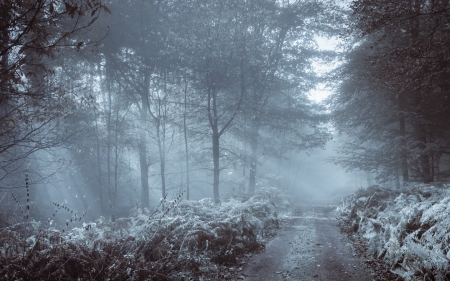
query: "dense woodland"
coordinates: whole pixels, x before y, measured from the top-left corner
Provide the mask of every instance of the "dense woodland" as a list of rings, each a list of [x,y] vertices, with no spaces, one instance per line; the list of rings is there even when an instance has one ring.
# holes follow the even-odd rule
[[[64,0],[2,0],[0,5],[0,227],[9,231],[17,225],[32,220],[53,222],[59,209],[73,217],[59,221],[64,229],[87,214],[92,220],[100,217],[110,223],[133,212],[136,218],[157,219],[148,226],[155,232],[147,242],[157,246],[162,240],[151,240],[164,236],[159,224],[170,214],[182,215],[174,206],[184,206],[187,214],[194,213],[199,204],[206,208],[224,208],[237,214],[227,201],[230,197],[249,198],[257,193],[265,200],[281,190],[291,196],[293,191],[283,184],[283,163],[290,155],[323,147],[334,138],[340,142],[339,153],[328,160],[349,170],[373,174],[378,184],[393,182],[399,188],[413,182],[442,184],[450,175],[450,96],[450,4],[448,0],[357,0],[347,3],[329,0],[140,0],[136,1]],[[240,253],[255,247],[277,224],[272,208],[255,201],[240,208],[262,221],[258,226],[236,216],[233,227],[241,232],[227,235],[239,237]],[[325,102],[317,103],[309,95],[320,83],[333,92]],[[214,235],[206,231],[232,223],[224,219],[213,228],[204,226],[195,245],[204,247],[202,238]],[[332,51],[319,48],[318,39],[340,41],[339,47]],[[212,201],[184,205],[180,202],[210,197]],[[329,65],[327,73],[316,71],[314,64]],[[263,168],[267,162],[277,163],[278,169]],[[129,249],[146,252],[129,241]],[[218,245],[224,255],[229,255],[231,249]],[[170,257],[172,270],[181,268]],[[64,196],[51,197],[58,190],[64,190]],[[184,244],[175,238],[178,244],[180,253]],[[169,270],[162,265],[158,274]],[[26,276],[32,269],[17,275]],[[6,259],[15,258],[2,252]],[[87,232],[92,225],[83,225]]]
[[[70,173],[83,178],[91,196],[96,199],[99,214],[110,216],[119,208],[150,207],[150,189],[160,190],[157,200],[179,191],[189,200],[192,185],[212,186],[203,197],[212,197],[216,203],[220,201],[220,186],[253,194],[258,181],[257,174],[262,154],[275,158],[282,158],[290,151],[298,151],[321,146],[331,137],[325,124],[328,117],[323,107],[309,100],[307,94],[318,79],[311,68],[312,60],[332,57],[333,53],[316,51],[315,35],[329,36],[337,34],[336,26],[342,25],[342,13],[332,3],[318,2],[279,3],[275,1],[141,1],[134,2],[112,1],[105,3],[98,1],[37,1],[23,2],[7,1],[2,4],[2,112],[2,191],[20,192],[27,172],[30,187],[51,182],[53,173]],[[134,196],[124,202],[130,191],[140,199],[132,204]],[[223,180],[224,171],[235,176]]]
[[[449,71],[449,1],[418,1],[356,1],[351,4],[352,15],[349,32],[355,35],[354,40],[345,64],[337,76],[340,80],[339,92],[331,98],[331,107],[334,113],[333,119],[337,128],[354,139],[342,148],[342,153],[346,156],[335,160],[352,170],[356,168],[376,172],[380,180],[393,178],[404,183],[411,182],[421,182],[428,183],[445,181],[449,175],[449,112],[450,104],[448,75]]]

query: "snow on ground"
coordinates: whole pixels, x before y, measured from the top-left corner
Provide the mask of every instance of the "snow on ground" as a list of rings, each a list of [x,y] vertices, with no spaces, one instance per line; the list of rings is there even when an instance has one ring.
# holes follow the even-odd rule
[[[355,236],[364,240],[367,246],[367,254],[374,258],[381,259],[390,266],[392,271],[406,280],[450,280],[450,184],[439,186],[419,184],[411,184],[401,189],[387,189],[374,186],[366,189],[359,190],[351,196],[344,198],[337,210],[347,224],[348,229]]]
[[[181,201],[181,196],[170,202],[165,202],[165,208],[154,211],[135,209],[129,217],[118,219],[112,222],[103,218],[63,232],[56,229],[40,228],[38,223],[25,223],[0,229],[0,280],[188,280],[188,278],[212,280],[232,275],[239,256],[260,249],[264,244],[266,238],[274,235],[278,226],[278,217],[272,199],[273,194],[265,194],[260,196],[232,198],[217,205],[210,198],[197,201]]]

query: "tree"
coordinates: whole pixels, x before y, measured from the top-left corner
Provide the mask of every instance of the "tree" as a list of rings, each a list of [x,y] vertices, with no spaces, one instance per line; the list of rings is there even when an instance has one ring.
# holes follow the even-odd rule
[[[103,22],[116,32],[104,39],[104,44],[100,50],[104,53],[108,64],[109,71],[113,72],[116,79],[121,81],[123,89],[122,93],[138,112],[140,125],[138,152],[139,156],[141,185],[141,206],[149,208],[149,167],[154,161],[150,157],[148,145],[148,134],[149,118],[152,114],[151,107],[153,102],[151,98],[153,78],[160,71],[162,66],[167,62],[166,57],[163,53],[167,51],[166,37],[167,39],[166,23],[163,19],[166,15],[167,3],[162,1],[149,1],[127,2],[116,1],[111,3],[111,10],[116,13],[114,20]],[[135,20],[130,20],[131,16]]]
[[[335,126],[343,134],[351,137],[350,141],[341,148],[342,156],[332,160],[336,163],[341,164],[349,170],[361,170],[367,172],[377,171],[380,177],[386,180],[395,175],[399,166],[398,161],[401,157],[403,149],[401,131],[399,125],[400,116],[399,103],[396,97],[390,93],[394,90],[374,80],[374,73],[379,72],[382,67],[378,64],[373,66],[366,61],[370,55],[370,48],[366,48],[368,41],[353,49],[348,56],[348,62],[341,68],[340,73],[342,80],[339,90],[332,98],[330,107],[333,108],[333,118]]]
[[[220,161],[223,157],[221,141],[228,130],[232,129],[237,117],[250,123],[241,126],[247,128],[251,145],[250,190],[254,189],[259,137],[259,131],[268,121],[276,115],[293,125],[308,114],[303,113],[295,114],[296,110],[292,108],[291,115],[283,115],[281,111],[287,108],[281,108],[277,113],[270,111],[277,106],[272,103],[277,101],[283,93],[293,94],[291,101],[300,99],[299,91],[287,91],[297,86],[307,90],[306,83],[296,83],[292,77],[306,72],[303,67],[309,64],[312,54],[298,42],[312,40],[313,31],[301,39],[300,34],[305,34],[308,27],[302,23],[308,21],[313,22],[312,18],[323,8],[315,2],[299,3],[284,6],[277,1],[234,1],[230,0],[213,3],[206,1],[192,1],[178,3],[177,7],[183,11],[178,21],[185,24],[177,30],[177,39],[181,46],[188,46],[181,52],[182,56],[181,61],[190,71],[193,84],[203,97],[203,105],[206,109],[212,144],[213,172],[214,176],[213,185],[214,201],[219,202],[219,175],[222,168]],[[313,46],[308,42],[308,48]]]
[[[448,22],[448,1],[387,1],[379,0],[369,1],[363,0],[352,3],[354,25],[353,28],[359,36],[365,38],[365,42],[353,53],[352,57],[358,57],[356,69],[349,77],[354,77],[344,83],[335,105],[340,106],[339,112],[343,113],[345,109],[357,109],[346,114],[339,114],[344,117],[341,121],[359,118],[359,127],[363,130],[355,130],[367,143],[375,142],[379,148],[374,155],[373,145],[370,150],[375,157],[389,154],[389,146],[396,147],[393,159],[386,166],[395,171],[401,170],[404,183],[411,179],[428,182],[445,175],[445,171],[439,171],[441,156],[448,153],[448,124],[442,121],[446,116],[449,108],[447,83],[443,81],[443,73],[449,73],[449,61],[443,54],[447,48],[444,42],[448,42],[448,30],[445,26]],[[350,95],[344,93],[352,83],[356,85]],[[363,76],[364,86],[356,81]],[[361,93],[369,97],[365,100],[361,100]],[[361,108],[355,108],[359,104]],[[345,127],[349,128],[349,122]]]
[[[25,160],[37,151],[52,148],[62,143],[67,136],[62,138],[58,133],[58,121],[68,115],[81,100],[66,94],[69,90],[56,84],[54,78],[56,65],[51,62],[61,55],[65,55],[64,50],[68,48],[80,50],[95,41],[78,41],[77,36],[94,23],[102,11],[110,12],[108,8],[98,1],[73,1],[69,2],[56,0],[52,1],[1,1],[0,8],[1,13],[0,26],[0,89],[1,93],[0,104],[0,133],[3,138],[0,145],[1,165],[3,188],[13,186],[5,181],[7,177],[15,178],[15,172],[20,172],[21,167],[25,164]]]
[[[227,0],[216,2],[197,0],[179,4],[184,13],[179,21],[184,23],[185,28],[180,28],[180,37],[187,47],[183,53],[184,57],[189,68],[192,72],[191,78],[199,92],[204,96],[202,106],[205,106],[208,125],[211,133],[213,166],[213,195],[215,203],[219,201],[220,154],[220,140],[224,133],[230,128],[242,102],[243,94],[243,89],[238,76],[244,71],[244,54],[243,43],[245,39],[246,26],[244,22],[245,14],[241,1]]]
[[[235,129],[237,136],[245,136],[244,141],[249,143],[250,151],[248,156],[249,162],[248,190],[251,195],[255,190],[259,151],[274,155],[278,149],[299,149],[322,145],[328,138],[325,128],[319,128],[321,122],[325,121],[325,116],[322,109],[309,101],[305,94],[313,86],[317,79],[309,70],[312,60],[326,54],[314,51],[314,36],[318,34],[333,35],[336,31],[327,27],[328,22],[325,20],[318,22],[314,20],[328,13],[333,9],[327,9],[324,3],[310,2],[295,2],[291,4],[281,4],[275,1],[247,1],[247,10],[251,11],[245,19],[251,31],[246,38],[245,75],[241,78],[242,84],[246,85],[239,127]],[[296,135],[297,142],[286,143],[280,144],[280,137],[273,141],[273,135],[286,134]],[[308,132],[307,127],[316,129]],[[248,153],[244,150],[245,160]]]

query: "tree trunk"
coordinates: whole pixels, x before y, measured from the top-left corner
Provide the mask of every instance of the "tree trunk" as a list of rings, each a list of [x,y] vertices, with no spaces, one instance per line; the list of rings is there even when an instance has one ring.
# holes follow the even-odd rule
[[[9,91],[8,86],[10,84],[8,80],[9,80],[7,73],[8,73],[8,61],[9,57],[8,52],[5,47],[10,45],[9,31],[7,27],[10,22],[10,13],[9,8],[6,3],[4,5],[0,3],[0,25],[3,26],[2,33],[0,37],[0,44],[3,48],[0,51],[4,51],[0,55],[0,82],[4,92],[5,90]],[[0,105],[2,102],[2,96],[0,99]]]
[[[400,128],[401,144],[401,169],[402,173],[403,185],[404,187],[409,181],[409,177],[407,157],[406,136],[406,123],[404,114],[406,103],[405,93],[401,92],[398,97],[399,103],[400,118],[399,123]]]
[[[232,115],[220,130],[219,127],[219,116],[217,104],[218,94],[218,90],[214,87],[210,87],[208,90],[208,117],[210,125],[212,132],[212,141],[213,161],[214,167],[213,194],[215,203],[220,203],[219,192],[219,185],[220,167],[219,163],[220,159],[220,144],[219,142],[220,138],[231,125],[240,108],[242,102],[243,96],[243,90],[241,89],[240,97],[235,110]]]
[[[435,176],[435,178],[437,182],[441,182],[442,180],[442,178],[440,172],[440,163],[441,155],[439,154],[437,154],[433,159],[434,170],[433,175],[433,179]]]
[[[141,129],[140,139],[139,150],[140,168],[141,184],[141,200],[142,208],[149,208],[149,194],[148,171],[147,154],[146,145],[146,133],[144,129]]]
[[[162,198],[166,198],[166,193],[165,172],[165,147],[164,143],[165,139],[165,132],[161,137],[161,116],[158,116],[158,117],[155,122],[156,122],[156,126],[157,140],[159,154],[160,162],[161,183],[162,194]],[[162,208],[164,211],[164,205],[163,203]]]
[[[219,190],[220,165],[219,163],[220,159],[220,135],[218,125],[217,92],[212,89],[208,89],[208,110],[210,125],[212,132],[212,143],[213,165],[213,198],[215,203],[220,203]],[[210,106],[212,101],[212,107]]]
[[[189,182],[189,172],[190,174],[189,159],[188,141],[187,134],[187,86],[187,82],[185,78],[184,100],[184,104],[183,123],[184,141],[185,149],[185,153],[186,173],[186,200],[189,200],[190,193]]]
[[[98,194],[98,198],[100,205],[100,211],[102,216],[106,215],[105,214],[103,198],[102,181],[101,161],[100,148],[100,140],[99,136],[100,132],[99,131],[98,120],[97,111],[94,111],[95,117],[95,126],[96,142],[97,164],[97,169],[98,191],[97,189]],[[90,76],[91,82],[91,93],[93,93],[93,76],[94,76],[91,72],[91,78]]]
[[[414,121],[417,123],[414,125],[416,140],[418,143],[419,155],[419,159],[422,171],[422,175],[421,175],[423,183],[429,183],[433,180],[431,176],[431,169],[428,152],[426,150],[427,138],[425,129],[423,124],[419,123],[422,121]],[[418,41],[419,34],[420,30],[420,18],[417,16],[411,19],[412,23],[411,34],[412,44],[415,45]],[[421,100],[421,90],[419,84],[419,88],[414,91],[414,101],[416,105],[420,108]],[[415,0],[412,8],[415,14],[419,15],[421,11],[421,0]],[[416,62],[420,64],[419,60]]]
[[[252,132],[250,138],[250,145],[251,153],[250,158],[249,177],[249,181],[248,194],[253,195],[255,191],[256,187],[256,183],[257,163],[258,141],[259,139],[259,127],[257,124],[253,124]]]
[[[108,196],[111,210],[112,217],[114,213],[113,200],[111,180],[111,123],[112,107],[111,84],[111,80],[109,66],[107,62],[105,65],[105,73],[107,97],[108,106],[107,117],[107,162],[107,172]]]
[[[212,128],[213,133],[212,134],[212,138],[213,148],[212,146],[213,154],[213,163],[214,167],[213,171],[214,175],[213,184],[213,194],[214,202],[216,203],[220,203],[219,192],[219,182],[220,170],[219,161],[220,155],[219,136],[217,125]]]
[[[418,142],[418,146],[416,147],[420,150],[419,159],[422,171],[421,170],[421,175],[423,183],[429,183],[433,181],[433,179],[431,173],[431,167],[430,163],[429,154],[427,150],[426,152],[426,146],[427,142],[426,133],[423,127],[423,125],[416,125],[415,128],[416,139]]]
[[[149,177],[148,173],[149,165],[147,159],[147,142],[146,135],[145,126],[147,119],[147,111],[146,107],[148,103],[149,74],[146,73],[144,79],[144,87],[143,92],[141,95],[141,118],[142,126],[140,134],[139,153],[140,164],[141,184],[141,200],[142,208],[149,208],[149,186],[148,177]]]
[[[114,154],[114,180],[113,199],[112,203],[113,207],[113,211],[112,216],[114,222],[116,214],[117,208],[117,204],[118,182],[118,172],[119,150],[119,146],[118,137],[119,131],[118,131],[120,126],[119,123],[119,115],[120,105],[117,101],[116,107],[115,122],[115,130],[114,149],[115,147]],[[119,85],[119,92],[120,90],[120,83]]]

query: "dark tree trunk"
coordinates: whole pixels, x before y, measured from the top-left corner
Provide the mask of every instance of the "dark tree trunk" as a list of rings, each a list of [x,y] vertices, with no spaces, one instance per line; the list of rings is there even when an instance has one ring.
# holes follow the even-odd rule
[[[119,154],[119,144],[118,137],[120,124],[119,126],[119,113],[120,107],[119,103],[116,104],[115,124],[115,128],[114,149],[114,180],[113,199],[112,203],[113,207],[113,211],[112,215],[113,221],[115,220],[117,207],[118,184]],[[120,89],[120,84],[119,86],[119,91]]]
[[[165,144],[164,146],[165,138],[165,134],[163,130],[163,134],[161,137],[161,116],[158,116],[155,121],[156,123],[156,127],[157,139],[158,147],[160,162],[161,183],[162,194],[162,198],[166,198],[166,192],[165,173]],[[162,205],[163,211],[164,209],[164,205]]]
[[[401,146],[401,168],[403,183],[404,187],[409,181],[409,177],[408,166],[407,158],[406,137],[406,126],[405,117],[404,119],[403,113],[401,113],[400,122],[400,126]]]
[[[401,148],[400,153],[400,167],[402,176],[403,186],[405,186],[409,182],[408,159],[406,136],[406,121],[405,117],[406,105],[406,97],[403,91],[398,94],[399,123],[399,134],[401,138],[400,144]]]
[[[140,165],[141,187],[141,200],[142,208],[149,208],[149,193],[148,172],[147,154],[146,145],[146,138],[145,131],[142,129],[140,136],[139,153]]]
[[[440,162],[441,156],[442,155],[438,154],[434,157],[433,161],[434,169],[433,177],[435,177],[436,181],[440,182],[441,180],[442,182],[442,177],[440,173]]]
[[[212,141],[213,145],[212,149],[213,153],[213,164],[214,166],[213,171],[214,175],[213,184],[213,192],[214,200],[215,204],[220,202],[219,191],[219,184],[220,168],[219,164],[220,152],[220,142],[219,144],[220,137],[219,135],[217,126],[215,126],[211,128],[213,132],[212,135]]]
[[[184,105],[183,122],[184,142],[185,148],[185,152],[186,172],[186,200],[189,200],[190,192],[189,182],[190,180],[189,178],[190,174],[189,159],[188,140],[187,135],[187,82],[185,78],[184,100]]]
[[[217,103],[218,101],[218,89],[213,86],[209,86],[208,91],[208,106],[207,104],[208,116],[209,122],[212,133],[212,141],[213,163],[214,166],[213,171],[214,175],[213,184],[213,194],[215,203],[220,203],[219,190],[220,164],[220,138],[224,133],[231,125],[234,119],[240,108],[242,102],[243,96],[243,89],[241,89],[239,100],[233,113],[231,117],[225,123],[222,128],[219,129],[219,111]]]
[[[431,174],[431,169],[429,157],[428,153],[426,150],[427,138],[425,129],[423,124],[421,124],[421,120],[416,120],[414,127],[416,140],[418,144],[417,148],[420,150],[419,159],[422,171],[422,175],[421,175],[423,183],[429,183],[433,181]],[[418,41],[419,34],[420,30],[420,18],[417,16],[412,19],[411,38],[412,44],[415,45]],[[421,108],[421,89],[419,84],[419,88],[414,91],[414,101],[417,106],[417,108]],[[421,11],[421,0],[414,0],[412,9],[416,15],[419,15]],[[417,62],[420,63],[420,61]]]
[[[149,165],[147,159],[147,142],[146,135],[145,126],[147,119],[147,109],[146,107],[148,103],[148,95],[149,79],[149,75],[145,73],[144,82],[144,87],[143,92],[141,95],[141,118],[142,126],[140,135],[139,152],[140,165],[141,183],[141,200],[142,208],[149,208],[149,188],[148,173]]]
[[[3,88],[3,92],[7,88],[6,85],[9,85],[7,71],[8,73],[8,51],[6,50],[6,46],[9,46],[10,42],[8,28],[3,28],[0,37],[0,45],[2,53],[0,55],[0,82]],[[0,25],[5,27],[9,26],[10,20],[10,13],[9,8],[6,3],[4,4],[0,4]],[[2,97],[0,97],[0,105],[2,101]]]
[[[415,127],[416,141],[418,142],[418,146],[416,147],[420,150],[419,159],[421,167],[421,173],[422,181],[425,183],[429,183],[433,181],[433,179],[431,173],[431,167],[430,163],[429,154],[427,150],[426,152],[426,146],[427,142],[426,133],[423,127],[423,125],[416,125]]]
[[[252,132],[250,138],[250,145],[251,153],[250,157],[249,178],[249,182],[248,193],[252,195],[254,194],[256,188],[256,184],[257,162],[258,146],[259,136],[259,127],[257,124],[253,124]]]
[[[220,169],[220,134],[218,126],[218,119],[217,96],[217,92],[213,89],[208,89],[208,113],[209,121],[212,133],[212,139],[213,173],[213,198],[215,203],[220,203],[219,187]]]
[[[107,183],[108,197],[111,209],[110,211],[112,216],[114,216],[113,195],[111,180],[111,141],[112,143],[111,136],[111,123],[112,109],[111,82],[112,84],[111,77],[111,71],[109,68],[110,66],[107,59],[105,66],[105,79],[107,95],[108,108],[107,115],[107,159],[106,163],[107,167]]]

